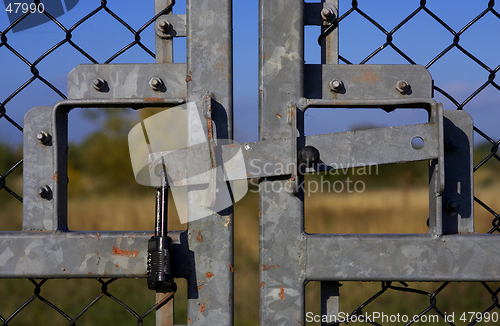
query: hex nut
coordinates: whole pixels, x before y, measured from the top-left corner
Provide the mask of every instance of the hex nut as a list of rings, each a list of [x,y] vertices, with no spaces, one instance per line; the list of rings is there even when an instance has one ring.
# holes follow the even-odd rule
[[[170,30],[172,26],[167,20],[163,19],[159,21],[158,26],[161,31],[165,33],[166,33]]]
[[[93,82],[93,88],[97,91],[103,91],[105,89],[106,85],[106,81],[104,79],[100,78],[96,78]]]
[[[321,16],[324,21],[330,21],[335,17],[335,13],[333,8],[323,8],[321,11]]]
[[[46,132],[44,131],[40,131],[37,135],[36,137],[39,142],[45,145],[47,145],[49,144],[51,140],[51,136]]]
[[[48,185],[44,185],[46,186],[43,186],[38,189],[38,193],[41,198],[45,199],[49,199],[51,195],[52,192],[49,186]]]
[[[149,82],[149,84],[152,90],[156,91],[160,91],[163,85],[163,81],[158,77],[152,77]]]
[[[335,92],[340,92],[342,90],[343,86],[343,82],[337,79],[332,79],[329,84],[331,90]]]
[[[405,80],[401,80],[396,83],[396,89],[402,94],[406,93],[408,90],[410,86]]]

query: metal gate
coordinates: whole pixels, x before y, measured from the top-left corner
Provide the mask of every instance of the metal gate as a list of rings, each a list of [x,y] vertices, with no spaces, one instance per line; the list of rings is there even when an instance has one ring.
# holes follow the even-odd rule
[[[8,116],[8,102],[34,80],[39,79],[55,88],[39,75],[36,65],[57,46],[29,65],[34,77],[0,104],[0,116],[23,132],[23,159],[0,176],[0,187],[23,202],[23,231],[0,233],[0,278],[29,278],[35,287],[35,295],[8,316],[0,316],[5,325],[35,299],[41,300],[74,324],[101,296],[107,296],[123,305],[141,324],[146,316],[156,311],[157,325],[173,325],[173,291],[157,291],[157,304],[143,314],[136,313],[107,291],[107,286],[118,278],[146,277],[150,232],[69,232],[67,225],[68,112],[80,108],[123,108],[166,107],[192,102],[196,104],[208,142],[205,147],[173,152],[150,153],[150,172],[153,179],[160,158],[168,170],[187,178],[201,163],[214,167],[227,162],[240,149],[245,161],[246,175],[233,175],[229,166],[225,166],[224,175],[211,175],[212,179],[187,182],[189,207],[199,205],[200,191],[195,186],[207,182],[216,201],[215,180],[226,182],[249,178],[259,178],[260,259],[260,325],[303,325],[306,321],[304,285],[310,281],[321,281],[321,316],[336,316],[339,312],[339,281],[382,281],[382,290],[364,303],[345,322],[361,319],[373,324],[379,323],[363,316],[363,308],[388,289],[412,292],[412,288],[396,287],[391,282],[423,281],[444,283],[433,293],[421,293],[430,297],[430,306],[416,315],[422,316],[434,309],[444,322],[449,322],[436,305],[436,295],[452,281],[499,281],[500,258],[496,251],[498,214],[474,196],[473,173],[489,160],[498,159],[497,151],[499,143],[475,127],[470,116],[462,108],[488,85],[500,89],[494,79],[500,67],[490,68],[459,45],[460,35],[489,12],[500,18],[491,0],[483,12],[457,33],[428,9],[425,1],[389,33],[352,2],[349,10],[339,17],[339,0],[325,0],[320,3],[305,3],[301,0],[261,0],[259,24],[259,141],[238,146],[222,143],[233,138],[232,87],[232,5],[230,0],[205,0],[187,1],[187,15],[170,15],[174,0],[156,0],[154,17],[139,30],[133,30],[136,40],[101,64],[92,59],[93,64],[77,66],[68,76],[68,94],[52,106],[35,107],[27,113],[22,127]],[[357,166],[423,161],[429,161],[429,230],[427,234],[370,235],[309,234],[304,231],[304,175],[348,165]],[[188,230],[183,232],[169,231],[171,263],[164,271],[174,278],[186,278],[188,285],[188,325],[233,325],[234,288],[233,215],[230,208],[188,223]],[[428,112],[428,123],[312,136],[304,135],[304,113],[308,108],[370,108],[387,110],[422,109]],[[392,43],[392,35],[421,11],[428,13],[455,36],[453,43],[425,67],[418,65]],[[454,46],[489,72],[488,80],[463,103],[459,103],[434,84],[428,68]],[[353,12],[359,13],[387,36],[387,42],[357,66],[339,56],[338,27]],[[40,295],[41,286],[50,278],[95,278],[102,284],[101,293],[76,316],[69,316]],[[155,26],[156,64],[108,64],[132,46],[142,46],[140,34],[151,23]],[[322,64],[304,64],[304,27],[308,25],[321,25]],[[409,65],[373,65],[364,64],[385,47],[394,47]],[[477,234],[474,229],[474,200],[493,214],[493,227],[488,234]],[[474,130],[492,144],[492,151],[478,165],[473,165]],[[172,37],[187,37],[187,64],[172,63]],[[23,163],[23,199],[7,186],[8,176]],[[446,110],[432,98],[436,90],[453,100],[459,110]],[[84,51],[71,42],[71,32],[93,14],[66,30],[65,41],[85,55]],[[2,32],[1,45],[22,58],[9,44],[7,35],[15,23]],[[495,302],[483,312],[498,307],[497,291],[483,283]],[[164,193],[157,198],[159,216],[165,208]],[[201,155],[208,161],[180,161],[191,155]],[[421,150],[411,146],[415,138],[423,142]],[[109,11],[104,0],[97,10]],[[340,321],[321,323],[334,325]]]

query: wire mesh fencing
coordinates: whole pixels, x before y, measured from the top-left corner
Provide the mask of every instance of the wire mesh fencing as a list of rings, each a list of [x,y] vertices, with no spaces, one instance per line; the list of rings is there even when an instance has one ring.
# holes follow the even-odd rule
[[[16,97],[30,96],[29,88],[36,80],[42,83],[60,99],[66,99],[65,90],[58,87],[53,79],[46,77],[51,72],[39,68],[41,64],[50,58],[58,56],[58,49],[64,46],[70,46],[86,58],[85,63],[113,63],[121,56],[132,49],[139,49],[149,57],[155,58],[154,51],[147,47],[142,40],[145,33],[158,17],[171,10],[174,3],[159,13],[145,20],[138,28],[134,28],[118,15],[107,1],[103,0],[87,13],[79,13],[80,18],[68,24],[51,15],[50,11],[44,11],[44,15],[50,20],[49,24],[57,27],[63,35],[60,41],[47,45],[48,49],[33,60],[29,59],[30,54],[19,50],[14,41],[17,36],[11,29],[34,14],[28,11],[12,24],[0,27],[0,51],[8,52],[10,60],[22,61],[30,76],[25,80],[15,85],[13,91],[0,99],[0,128],[22,136],[23,129],[21,121],[12,117],[12,112],[21,109],[12,104]],[[339,1],[343,13],[319,37],[319,42],[326,35],[338,27],[341,34],[343,24],[355,15],[362,18],[376,31],[385,37],[385,41],[359,62],[355,62],[340,51],[340,60],[346,64],[360,63],[367,64],[372,63],[384,49],[393,49],[407,64],[423,64],[426,68],[431,69],[440,62],[447,60],[447,54],[453,50],[457,50],[476,65],[477,69],[486,75],[485,80],[462,100],[455,99],[446,88],[438,84],[434,86],[435,93],[450,102],[458,110],[468,110],[471,102],[487,89],[500,90],[500,86],[496,81],[496,75],[500,69],[500,59],[497,66],[485,63],[473,53],[482,49],[471,49],[461,44],[464,34],[473,33],[472,29],[487,17],[500,22],[500,14],[495,8],[495,0],[484,1],[484,9],[459,29],[453,28],[429,7],[430,2],[423,0],[415,4],[415,8],[409,15],[402,15],[399,23],[389,29],[385,27],[363,10],[363,1]],[[414,312],[415,320],[398,320],[399,324],[409,325],[423,320],[423,317],[436,313],[440,322],[453,325],[458,321],[470,325],[482,322],[493,322],[493,312],[499,312],[498,295],[500,288],[484,282],[479,283],[483,293],[491,297],[491,303],[473,315],[467,314],[462,321],[457,316],[454,322],[450,321],[439,303],[440,295],[452,283],[446,282],[433,284],[435,291],[426,291],[406,282],[381,282],[381,289],[365,300],[358,299],[362,302],[342,323],[362,321],[375,325],[392,323],[392,320],[382,321],[367,317],[365,313],[374,302],[382,299],[389,293],[400,292],[428,297],[429,304],[424,310]],[[73,325],[101,299],[107,297],[123,308],[140,326],[145,318],[171,298],[166,298],[141,314],[136,312],[121,300],[111,294],[109,289],[116,279],[104,280],[98,278],[100,289],[94,298],[77,313],[71,316],[42,296],[42,290],[50,284],[47,279],[39,280],[25,280],[33,290],[33,295],[13,311],[0,311],[0,319],[4,325],[13,324],[26,309],[36,301],[41,301],[48,309],[52,309]],[[400,48],[396,39],[402,32],[403,27],[407,26],[418,15],[424,15],[442,27],[449,37],[444,39],[440,49],[427,63],[412,59],[412,54]],[[85,30],[85,24],[98,14],[123,26],[128,31],[122,35],[127,41],[126,45],[118,48],[114,53],[104,60],[99,60],[75,40],[73,35],[81,30]],[[23,160],[19,152],[7,146],[0,146],[0,161],[0,193],[7,196],[0,197],[0,212],[7,201],[17,201],[22,203],[21,189],[14,179],[21,173]],[[497,169],[500,159],[498,152],[500,141],[497,135],[492,135],[482,130],[480,125],[474,125],[475,135],[488,144],[488,151],[475,161],[474,172],[485,170],[491,171]],[[491,220],[491,228],[486,232],[490,234],[500,232],[500,219],[496,202],[487,202],[475,196],[477,207],[485,211]],[[479,113],[495,120],[498,116],[497,107],[490,107]],[[3,60],[0,65],[6,67],[10,63]]]

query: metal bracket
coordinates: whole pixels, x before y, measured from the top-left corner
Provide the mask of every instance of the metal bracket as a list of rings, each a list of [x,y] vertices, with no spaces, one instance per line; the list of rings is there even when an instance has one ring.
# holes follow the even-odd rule
[[[176,37],[186,37],[186,15],[162,15],[156,20],[155,25],[155,30],[156,34],[162,38],[166,39]]]
[[[187,98],[187,86],[186,77],[187,71],[186,64],[175,63],[163,64],[87,64],[79,65],[72,70],[68,76],[68,98],[77,99],[142,99],[153,101],[157,99]]]
[[[433,82],[430,73],[422,65],[324,65],[305,65],[304,70],[304,94],[306,98],[315,99],[362,100],[394,99],[415,98],[433,98]],[[342,84],[337,88],[332,87],[331,83],[334,79],[338,81]],[[400,82],[405,82],[407,87],[398,88]],[[317,77],[322,75],[322,79]]]

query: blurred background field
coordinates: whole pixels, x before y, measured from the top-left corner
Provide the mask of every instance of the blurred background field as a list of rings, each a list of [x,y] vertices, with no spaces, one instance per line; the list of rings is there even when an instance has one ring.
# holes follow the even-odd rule
[[[343,176],[313,175],[306,178],[306,185],[324,180],[345,182],[345,178],[364,182],[365,192],[315,193],[305,199],[305,229],[310,233],[427,233],[428,199],[426,161],[409,164],[381,166],[376,174],[358,176],[354,170]],[[154,230],[154,189],[136,185],[131,176],[127,147],[122,145],[108,132],[105,140],[74,145],[70,152],[69,226],[71,230]],[[259,312],[258,211],[258,198],[256,186],[251,186],[248,194],[235,205],[234,223],[235,237],[235,325],[257,325]],[[101,292],[101,284],[94,280],[49,280],[41,289],[41,295],[73,318]],[[437,307],[443,312],[459,314],[470,311],[483,311],[492,304],[491,296],[480,283],[451,283],[438,296]],[[389,290],[362,311],[415,315],[430,305],[429,296]],[[123,301],[138,313],[143,313],[154,304],[154,294],[148,290],[144,279],[119,279],[108,286],[109,293]],[[104,296],[97,304],[81,317],[77,325],[135,325],[135,319],[125,309]],[[27,280],[0,280],[0,315],[6,318],[33,295],[34,286]],[[343,282],[340,291],[342,312],[350,313],[381,289],[381,283]],[[66,325],[67,321],[40,301],[36,301],[15,317],[9,325],[34,325],[39,324]],[[500,188],[498,171],[485,169],[476,173],[476,194],[487,203],[496,202]],[[21,230],[22,204],[6,199],[5,194],[0,199],[2,203],[1,230]],[[320,314],[320,287],[318,282],[309,282],[306,287],[306,311]],[[176,323],[186,324],[186,281],[178,280],[179,289],[175,297]],[[476,205],[475,219],[477,232],[485,233],[491,229],[492,215]],[[179,223],[173,203],[169,207],[169,230],[183,230],[186,226]],[[433,293],[442,283],[409,283],[410,287]],[[98,148],[111,145],[119,149],[111,156]],[[154,325],[154,316],[144,319],[145,325]],[[94,170],[87,168],[94,163],[101,168]],[[81,164],[85,157],[93,157],[91,161]],[[469,324],[456,320],[456,325]],[[21,186],[19,181],[11,187]],[[306,323],[311,326],[320,323]],[[394,282],[394,286],[404,286]]]

